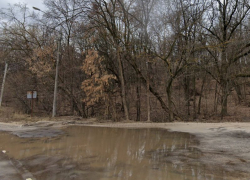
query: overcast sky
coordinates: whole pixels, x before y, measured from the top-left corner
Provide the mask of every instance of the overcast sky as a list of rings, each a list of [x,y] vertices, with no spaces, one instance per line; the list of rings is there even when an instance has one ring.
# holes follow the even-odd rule
[[[43,4],[43,0],[0,0],[0,8],[4,8],[8,6],[8,4],[22,3],[27,4],[27,5],[30,9],[31,11],[33,6],[37,7],[41,9],[45,9]]]

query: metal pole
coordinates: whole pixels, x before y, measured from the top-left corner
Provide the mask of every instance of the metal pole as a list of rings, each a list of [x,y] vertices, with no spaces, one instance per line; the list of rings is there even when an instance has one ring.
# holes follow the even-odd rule
[[[7,72],[8,64],[9,63],[5,62],[5,68],[3,80],[1,89],[0,100],[0,107],[1,107],[3,95],[4,88],[6,77]]]
[[[62,37],[58,38],[57,43],[57,54],[56,69],[55,81],[54,92],[53,107],[52,117],[55,117],[56,115],[56,111],[57,97],[58,81],[58,70],[59,66],[60,54],[60,40],[61,42],[60,38]]]
[[[34,91],[32,90],[31,103],[31,118],[33,114],[33,95]]]

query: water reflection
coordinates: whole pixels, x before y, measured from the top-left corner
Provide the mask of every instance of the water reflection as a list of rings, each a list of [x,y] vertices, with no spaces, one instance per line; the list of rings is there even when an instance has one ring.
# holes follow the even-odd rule
[[[198,158],[202,155],[197,149],[192,147],[195,145],[194,137],[188,134],[184,133],[169,132],[161,129],[127,129],[107,128],[85,127],[70,127],[65,130],[67,134],[56,138],[19,138],[5,133],[0,134],[0,147],[7,150],[10,157],[19,160],[38,179],[48,179],[53,180],[60,179],[82,179],[86,180],[90,179],[111,180],[171,180],[213,180],[228,179],[226,175],[219,170],[215,168],[211,170],[200,163]]]

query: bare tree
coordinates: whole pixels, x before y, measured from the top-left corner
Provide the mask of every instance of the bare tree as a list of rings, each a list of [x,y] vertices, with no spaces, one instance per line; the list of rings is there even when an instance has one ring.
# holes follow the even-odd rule
[[[248,0],[240,1],[242,0],[220,0],[212,1],[208,0],[205,1],[207,5],[206,18],[204,18],[202,25],[206,34],[207,38],[207,42],[208,46],[206,46],[207,50],[211,56],[213,60],[213,64],[216,68],[216,72],[209,72],[217,81],[220,84],[222,93],[221,96],[221,117],[227,115],[228,111],[227,112],[228,97],[230,93],[233,86],[232,80],[231,71],[235,66],[236,62],[240,60],[241,57],[248,55],[250,51],[249,47],[249,43],[246,43],[244,39],[235,39],[237,36],[237,32],[239,32],[241,25],[245,23],[249,15],[250,8]],[[238,47],[232,52],[232,48],[235,44],[236,43]]]

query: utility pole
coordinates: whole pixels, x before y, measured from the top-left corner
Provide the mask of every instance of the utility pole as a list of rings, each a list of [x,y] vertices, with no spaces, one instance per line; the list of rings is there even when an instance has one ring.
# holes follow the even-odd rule
[[[56,111],[57,99],[58,83],[58,76],[59,68],[60,52],[61,40],[62,36],[61,38],[62,34],[62,30],[60,30],[60,32],[59,36],[57,40],[57,52],[56,67],[55,81],[54,92],[53,107],[52,113],[52,117],[55,117],[56,115]],[[33,7],[33,9],[41,12],[45,14],[45,12],[40,9],[41,8]],[[55,28],[50,28],[52,29],[56,31]]]
[[[9,63],[5,62],[5,68],[3,80],[1,89],[0,100],[0,108],[2,104],[2,102],[3,94],[5,82],[7,73],[8,65],[8,64]]]
[[[56,112],[57,98],[58,82],[58,76],[59,66],[60,54],[61,38],[61,32],[60,35],[57,41],[57,53],[56,68],[55,83],[54,89],[54,93],[53,106],[52,117],[55,117],[56,116]]]
[[[150,76],[149,73],[149,61],[148,58],[146,62],[147,76],[147,121],[150,122],[151,121],[150,116],[151,116],[151,112],[149,111],[151,111],[150,104],[150,88],[149,84],[150,86],[149,82],[150,78],[148,77]]]

